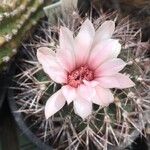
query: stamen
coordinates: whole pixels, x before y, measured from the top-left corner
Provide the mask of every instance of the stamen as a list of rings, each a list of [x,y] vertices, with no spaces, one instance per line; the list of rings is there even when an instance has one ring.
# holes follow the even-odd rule
[[[86,66],[82,66],[76,69],[70,73],[68,75],[68,84],[73,87],[77,87],[76,88],[81,84],[83,84],[83,80],[85,80],[89,81],[93,80],[94,76],[94,75],[93,71],[88,68],[88,66],[84,65]]]

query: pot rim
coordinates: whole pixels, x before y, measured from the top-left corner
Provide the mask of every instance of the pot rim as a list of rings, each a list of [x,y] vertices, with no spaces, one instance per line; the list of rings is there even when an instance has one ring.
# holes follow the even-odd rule
[[[17,106],[14,99],[14,90],[12,88],[8,88],[7,94],[7,98],[8,104],[10,108],[12,114],[17,125],[22,132],[31,142],[37,146],[39,150],[53,150],[53,147],[43,142],[29,129],[23,119],[22,113],[20,112],[14,112],[17,111]],[[14,64],[15,62],[15,58],[11,63],[10,67],[9,68],[8,78],[9,83],[9,87],[15,84],[14,83],[12,80],[13,75],[15,75],[16,67]],[[17,56],[16,57],[17,59]]]
[[[1,83],[0,88],[0,110],[1,110],[3,103],[6,97],[6,93],[8,89],[9,81],[7,79],[7,70],[5,71],[1,71],[0,74],[0,85]]]

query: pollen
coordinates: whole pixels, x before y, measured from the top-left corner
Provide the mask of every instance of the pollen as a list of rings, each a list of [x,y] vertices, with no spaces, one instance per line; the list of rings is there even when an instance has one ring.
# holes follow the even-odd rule
[[[85,80],[89,81],[93,80],[94,76],[94,75],[93,71],[89,69],[89,67],[85,65],[86,66],[82,66],[74,70],[70,73],[68,75],[68,85],[69,85],[76,88],[81,84],[83,84],[83,80]]]

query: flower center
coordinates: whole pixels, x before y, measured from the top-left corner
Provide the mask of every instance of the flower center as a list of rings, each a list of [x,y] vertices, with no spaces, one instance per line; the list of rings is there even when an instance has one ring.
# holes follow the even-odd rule
[[[68,75],[68,85],[73,86],[71,87],[76,87],[76,88],[81,84],[83,84],[83,80],[85,80],[89,81],[93,80],[94,76],[94,75],[93,71],[88,68],[88,66],[84,65],[86,66],[82,66],[76,69],[70,73]]]

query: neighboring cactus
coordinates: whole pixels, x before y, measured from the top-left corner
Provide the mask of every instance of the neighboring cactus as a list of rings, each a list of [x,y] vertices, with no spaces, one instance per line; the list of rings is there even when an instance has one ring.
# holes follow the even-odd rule
[[[2,3],[0,7],[0,70],[1,70],[4,64],[4,62],[7,62],[14,54],[18,50],[16,50],[20,44],[23,37],[27,35],[27,31],[29,31],[33,25],[35,25],[39,19],[40,18],[42,17],[41,7],[43,4],[43,0],[20,0],[18,1],[14,0],[10,2],[8,1],[10,0],[2,0]]]
[[[114,149],[122,149],[129,145],[140,134],[146,136],[147,131],[146,126],[149,121],[150,98],[149,81],[149,62],[148,55],[149,43],[141,42],[141,30],[134,22],[130,22],[128,18],[120,19],[116,13],[109,14],[102,14],[96,18],[94,15],[93,22],[96,29],[103,22],[108,19],[116,20],[116,30],[113,37],[119,39],[122,45],[122,49],[120,57],[128,63],[123,72],[129,74],[136,85],[136,87],[123,90],[112,90],[115,97],[115,102],[109,106],[104,108],[94,105],[94,110],[91,116],[87,120],[83,120],[78,116],[74,114],[72,105],[66,106],[56,114],[47,120],[45,120],[44,111],[45,104],[50,95],[57,91],[60,85],[58,85],[49,79],[43,71],[36,58],[36,51],[38,47],[45,46],[50,48],[55,51],[57,48],[58,42],[59,26],[56,25],[52,27],[46,25],[49,23],[43,22],[43,27],[37,31],[41,33],[42,37],[38,37],[39,41],[30,41],[30,43],[25,43],[25,49],[28,59],[22,59],[21,63],[19,63],[20,73],[16,77],[17,86],[15,88],[17,92],[14,97],[18,106],[18,113],[23,113],[27,124],[32,131],[44,142],[49,144],[58,149],[66,149],[70,150],[81,149],[94,150],[99,149],[109,150],[114,147]],[[70,29],[76,33],[80,24],[83,20],[75,11],[74,14],[70,14],[71,24],[69,25]],[[58,23],[61,24],[62,20]]]

